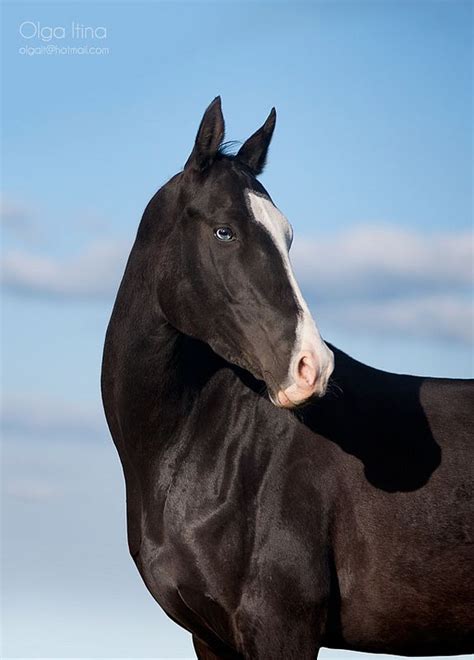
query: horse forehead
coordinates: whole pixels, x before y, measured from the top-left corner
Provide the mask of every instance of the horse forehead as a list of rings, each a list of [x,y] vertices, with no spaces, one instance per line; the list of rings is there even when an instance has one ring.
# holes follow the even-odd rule
[[[292,229],[287,219],[284,215],[273,203],[269,198],[252,190],[246,190],[246,197],[250,212],[253,219],[263,226],[279,246],[286,249],[292,237]]]

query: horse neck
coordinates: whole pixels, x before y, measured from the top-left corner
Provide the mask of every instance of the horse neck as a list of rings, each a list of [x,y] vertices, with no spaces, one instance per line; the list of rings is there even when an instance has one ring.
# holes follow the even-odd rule
[[[152,285],[143,280],[132,264],[128,266],[117,299],[108,329],[104,359],[104,368],[106,389],[114,391],[113,399],[120,410],[135,418],[142,414],[142,419],[172,417],[187,411],[200,388],[217,367],[217,357],[208,346],[181,333],[168,322],[158,305]],[[135,286],[140,281],[140,287]]]

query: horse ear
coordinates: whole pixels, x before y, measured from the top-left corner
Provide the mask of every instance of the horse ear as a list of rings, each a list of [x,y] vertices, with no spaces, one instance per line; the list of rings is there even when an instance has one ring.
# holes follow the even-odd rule
[[[242,146],[238,152],[236,158],[250,169],[254,175],[258,175],[263,171],[265,164],[269,146],[275,126],[276,120],[276,109],[272,108],[268,117],[262,127],[257,130]]]
[[[224,136],[225,126],[221,106],[221,99],[218,95],[210,104],[205,111],[198,130],[193,149],[185,165],[185,169],[192,168],[201,171],[210,165],[214,159]]]

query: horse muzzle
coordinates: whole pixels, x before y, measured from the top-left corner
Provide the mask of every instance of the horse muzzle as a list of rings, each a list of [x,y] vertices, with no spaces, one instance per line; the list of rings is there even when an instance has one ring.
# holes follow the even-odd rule
[[[320,356],[312,349],[303,350],[297,355],[290,373],[290,384],[286,387],[279,390],[276,396],[275,404],[280,407],[291,408],[301,405],[306,402],[311,398],[324,396],[326,391],[328,382],[334,368],[334,356],[331,350],[325,346],[324,354]]]

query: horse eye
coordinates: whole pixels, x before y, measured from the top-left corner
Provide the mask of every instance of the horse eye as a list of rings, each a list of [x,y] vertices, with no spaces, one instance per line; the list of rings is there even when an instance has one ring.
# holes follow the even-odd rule
[[[235,236],[232,230],[228,227],[219,227],[214,230],[214,234],[218,240],[223,241],[227,241],[225,242],[232,241],[235,237]]]

